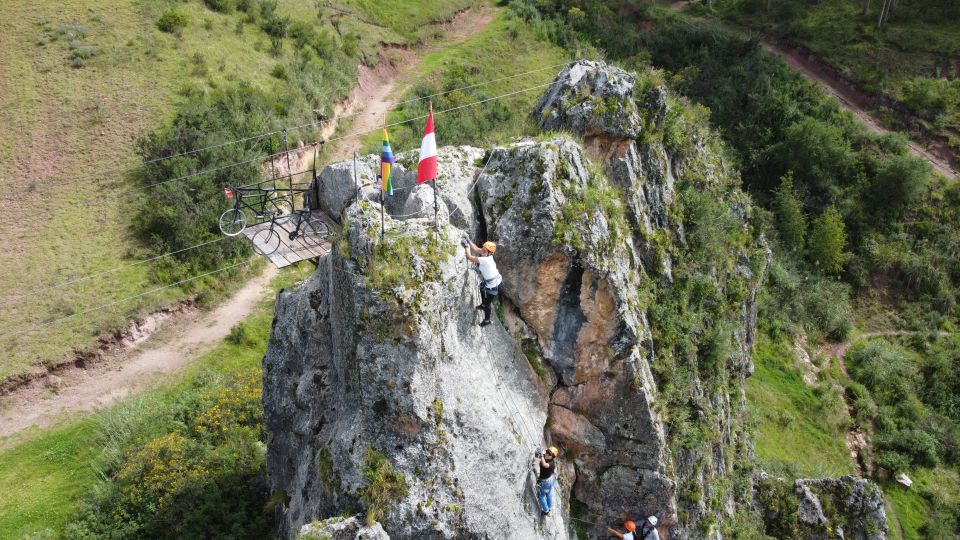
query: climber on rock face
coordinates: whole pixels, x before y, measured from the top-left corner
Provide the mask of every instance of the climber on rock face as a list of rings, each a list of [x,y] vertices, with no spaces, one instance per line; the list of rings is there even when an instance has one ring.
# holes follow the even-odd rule
[[[625,540],[660,540],[656,525],[658,521],[655,516],[649,516],[642,524],[638,533],[636,525],[631,519],[624,522],[624,527],[627,532],[621,532],[615,529],[607,528],[609,534]]]
[[[609,534],[618,538],[625,540],[635,540],[636,526],[634,522],[630,520],[626,520],[623,525],[627,532],[621,532],[615,529],[611,528],[607,529]]]
[[[538,499],[543,515],[549,515],[553,503],[552,490],[555,484],[556,480],[555,472],[556,468],[556,458],[558,455],[558,449],[554,446],[550,446],[546,451],[541,454],[539,452],[535,455],[539,460],[538,493]]]
[[[465,250],[466,257],[469,261],[478,265],[482,281],[480,286],[481,298],[481,303],[476,309],[483,309],[484,319],[479,326],[485,326],[491,323],[491,304],[493,300],[499,293],[499,286],[502,280],[501,276],[496,266],[493,255],[497,248],[496,244],[490,241],[484,242],[481,248],[468,239],[464,238],[461,243]],[[476,257],[473,252],[479,253]]]

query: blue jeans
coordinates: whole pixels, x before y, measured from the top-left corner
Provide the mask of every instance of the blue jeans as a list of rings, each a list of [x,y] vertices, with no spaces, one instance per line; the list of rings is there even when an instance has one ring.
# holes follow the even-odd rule
[[[553,500],[552,494],[552,490],[556,481],[556,476],[552,476],[549,478],[538,483],[538,495],[537,497],[542,511],[547,512],[551,512]]]

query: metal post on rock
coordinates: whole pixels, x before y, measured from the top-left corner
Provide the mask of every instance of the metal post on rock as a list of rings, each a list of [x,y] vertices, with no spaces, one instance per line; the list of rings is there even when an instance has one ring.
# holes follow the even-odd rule
[[[435,229],[439,232],[438,211],[438,200],[440,196],[439,192],[438,179],[438,173],[433,180],[434,194],[435,225]],[[432,117],[432,101],[430,99],[429,106],[430,117]],[[434,141],[436,140],[435,127],[434,125]]]
[[[355,185],[356,196],[356,200],[359,205],[360,199],[360,184],[358,179],[357,170],[357,153],[358,152],[354,151],[353,156],[353,173]]]
[[[385,201],[384,196],[384,192],[386,188],[386,182],[384,181],[383,174],[384,169],[382,159],[383,161],[383,150],[381,150],[381,163],[379,179],[380,177],[380,185],[381,229],[381,244],[383,244],[385,240],[385,224],[384,207]],[[383,127],[384,125],[384,134],[386,134],[386,114],[384,114]],[[392,164],[391,166],[391,175],[392,173]]]
[[[292,178],[292,169],[290,164],[288,143],[287,136],[287,131],[285,127],[282,132],[284,148],[288,170],[288,183],[291,207],[294,212],[296,210],[295,203],[295,198],[293,197]]]
[[[310,194],[314,205],[306,204],[308,211],[313,209],[313,206],[319,207],[319,188],[316,169],[316,165],[318,158],[318,153],[319,145],[315,145],[314,148],[315,151],[314,156],[311,182],[308,187],[311,192]],[[304,203],[307,203],[306,199]]]
[[[382,182],[382,174],[381,176],[380,202],[381,210],[381,234],[380,232],[381,240],[381,244],[384,243],[385,237],[385,227],[384,204],[384,196]]]
[[[272,186],[275,190],[276,186],[276,173],[274,159],[275,161],[274,152],[274,141],[272,137],[270,137],[270,156],[271,176]]]

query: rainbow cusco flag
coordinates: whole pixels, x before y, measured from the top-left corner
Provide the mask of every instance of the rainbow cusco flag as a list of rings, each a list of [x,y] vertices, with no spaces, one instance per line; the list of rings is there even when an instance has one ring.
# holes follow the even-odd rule
[[[395,161],[390,144],[386,127],[384,125],[383,132],[383,137],[381,159],[381,171],[382,189],[386,195],[393,195],[393,186],[391,178],[391,169],[392,165]]]

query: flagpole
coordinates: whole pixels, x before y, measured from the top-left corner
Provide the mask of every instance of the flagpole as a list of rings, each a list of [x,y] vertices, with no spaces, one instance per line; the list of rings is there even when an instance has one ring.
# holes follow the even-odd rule
[[[439,232],[438,215],[438,207],[439,189],[437,181],[439,174],[437,174],[434,178],[433,182],[434,192],[435,190],[434,197],[435,223],[435,229]],[[429,103],[429,109],[431,117],[432,115],[432,99]]]
[[[383,176],[383,172],[382,155],[381,157],[380,180],[380,186],[381,226],[381,244],[384,243],[385,236],[384,197],[385,186]],[[384,133],[386,133],[386,123],[387,119],[385,114],[383,119]]]

